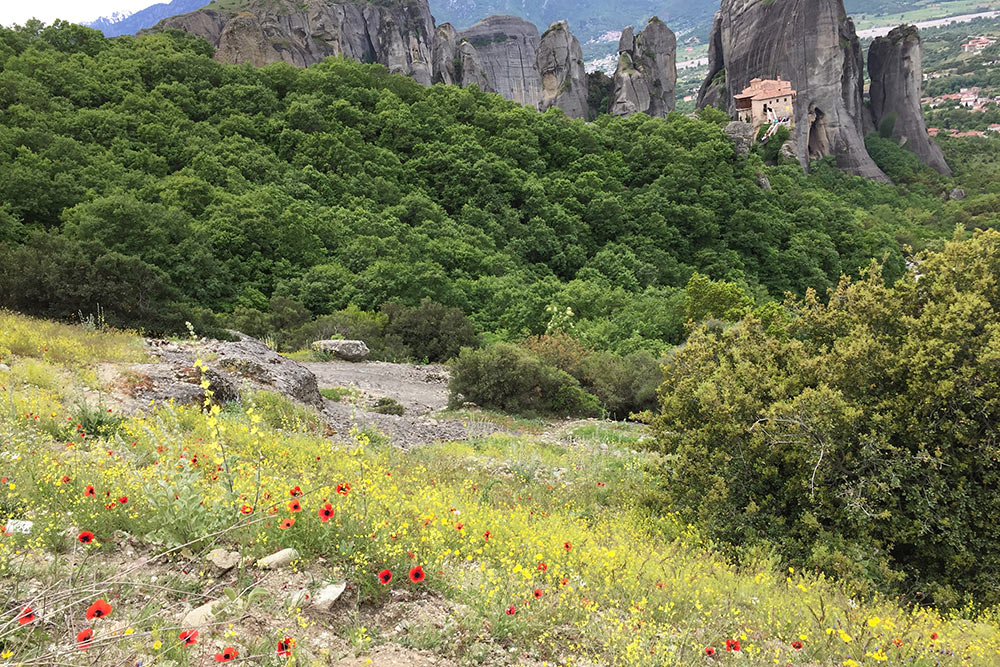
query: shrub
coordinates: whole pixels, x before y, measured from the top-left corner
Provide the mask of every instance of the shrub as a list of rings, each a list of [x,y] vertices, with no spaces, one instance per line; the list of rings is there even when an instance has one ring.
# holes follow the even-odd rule
[[[381,397],[376,400],[375,405],[373,409],[375,413],[400,416],[404,415],[405,411],[404,406],[394,399],[390,397]]]
[[[582,361],[582,386],[597,396],[608,415],[617,419],[626,419],[635,414],[657,410],[657,389],[663,378],[660,363],[649,351],[639,351],[623,356],[607,352],[595,352]]]
[[[583,364],[587,357],[592,354],[592,349],[584,343],[565,333],[546,334],[529,337],[522,342],[522,346],[538,357],[545,363],[568,373],[579,381],[583,381]]]
[[[664,503],[702,526],[710,535],[735,545],[773,545],[790,562],[853,579],[861,590],[872,584],[882,589],[921,591],[923,601],[952,606],[970,598],[983,605],[1000,604],[1000,590],[994,574],[1000,567],[1000,546],[994,538],[994,517],[1000,515],[1000,471],[995,426],[1000,418],[1000,382],[996,371],[1000,316],[1000,233],[987,231],[918,259],[919,271],[889,287],[878,269],[870,269],[857,284],[845,278],[824,304],[811,291],[804,300],[787,303],[793,317],[766,328],[753,316],[717,334],[702,327],[666,361],[660,416],[655,421],[656,447],[670,456],[672,480],[661,490]]]
[[[296,329],[288,338],[288,347],[292,349],[301,349],[308,348],[312,342],[319,340],[334,339],[363,340],[371,351],[369,358],[379,360],[394,359],[396,350],[388,348],[385,341],[385,326],[387,322],[387,315],[368,312],[352,305],[341,311],[320,317]]]
[[[426,298],[415,308],[406,308],[393,303],[382,306],[382,313],[388,318],[385,330],[387,337],[394,338],[410,352],[407,356],[420,360],[425,359],[432,362],[442,362],[457,356],[462,347],[475,347],[479,345],[479,339],[475,328],[465,315],[461,309],[446,306]]]
[[[471,401],[482,407],[502,410],[506,412],[566,416],[595,416],[600,413],[597,398],[584,391],[576,379],[565,372],[548,365],[525,349],[509,343],[499,343],[489,347],[477,350],[465,347],[451,363],[451,378],[449,385],[451,408],[458,408],[466,401]]]

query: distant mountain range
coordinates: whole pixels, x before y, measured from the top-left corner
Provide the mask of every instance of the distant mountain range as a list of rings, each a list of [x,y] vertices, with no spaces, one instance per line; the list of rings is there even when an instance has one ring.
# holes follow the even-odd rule
[[[171,2],[154,4],[144,9],[130,14],[120,13],[113,14],[109,17],[103,17],[84,25],[101,31],[106,37],[135,34],[140,30],[151,27],[163,19],[176,15],[194,11],[209,3],[204,0],[172,0]]]

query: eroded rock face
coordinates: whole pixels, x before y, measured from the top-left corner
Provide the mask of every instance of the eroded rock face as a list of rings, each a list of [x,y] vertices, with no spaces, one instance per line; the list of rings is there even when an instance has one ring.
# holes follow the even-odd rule
[[[242,11],[229,13],[216,10],[201,10],[163,20],[156,29],[180,29],[202,36],[217,48],[215,59],[229,63],[249,63],[259,66],[276,62],[286,62],[300,67],[316,63],[329,56],[343,56],[364,62],[384,64],[391,72],[408,75],[423,84],[430,85],[432,76],[431,54],[434,25],[427,2],[404,3],[398,6],[384,6],[322,0],[250,0]]]
[[[634,35],[634,28],[630,26],[623,31],[619,46],[619,60],[613,83],[609,113],[619,116],[625,116],[640,112],[663,118],[675,107],[676,61],[676,39],[673,32],[655,15],[638,35]]]
[[[587,79],[581,47],[578,40],[570,31],[566,20],[555,23],[542,35],[537,52],[537,69],[541,77],[541,89],[542,95],[539,110],[543,111],[554,106],[560,108],[569,116],[575,118],[587,118],[588,98]]]
[[[732,99],[755,78],[789,80],[796,91],[795,124],[790,142],[799,161],[806,167],[811,159],[834,155],[839,167],[850,173],[881,181],[889,180],[866,152],[863,136],[872,124],[862,99],[863,74],[860,47],[853,23],[847,16],[841,0],[723,0],[710,41],[710,63],[709,74],[699,96],[699,105],[718,104],[735,116]]]
[[[893,29],[888,35],[874,39],[868,51],[868,70],[871,81],[870,94],[870,105],[875,127],[879,127],[883,121],[895,118],[893,136],[901,141],[903,146],[913,152],[924,162],[942,174],[952,175],[939,146],[929,138],[920,102],[922,84],[921,43],[918,28],[905,25]]]
[[[493,93],[498,92],[492,88],[484,75],[478,52],[451,24],[446,23],[436,28],[432,47],[433,83],[440,83],[448,85],[459,85],[464,87],[474,84],[478,85],[483,91]]]
[[[507,99],[539,108],[543,99],[541,77],[537,65],[540,36],[535,25],[514,16],[491,16],[477,23],[460,34],[470,48],[465,48],[470,58],[478,58],[479,71],[488,91],[498,93]],[[466,79],[463,66],[463,86],[472,83]]]

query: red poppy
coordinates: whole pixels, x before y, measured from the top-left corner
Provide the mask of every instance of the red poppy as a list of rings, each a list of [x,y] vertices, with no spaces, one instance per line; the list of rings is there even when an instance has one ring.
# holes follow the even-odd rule
[[[302,509],[301,505],[298,500],[293,500],[288,503],[288,507],[289,511],[294,512],[300,512]]]
[[[346,495],[351,491],[351,485],[348,483],[337,484],[336,490],[337,494]]]
[[[26,606],[22,611],[22,612],[18,619],[19,624],[23,626],[32,622],[36,620],[35,614],[32,608]]]
[[[567,541],[568,542],[564,542],[564,549],[568,552],[570,551],[572,547],[571,543]]]
[[[294,497],[302,495],[302,492],[299,486],[296,486],[289,490],[289,494]]]
[[[198,630],[189,630],[181,632],[177,637],[184,642],[184,646],[188,646],[196,643],[199,632]]]
[[[716,651],[715,651],[714,647],[709,646],[704,649],[704,653],[708,656],[712,656],[714,655]]]
[[[291,657],[291,650],[294,645],[294,640],[286,636],[283,640],[279,640],[277,644],[277,655],[283,657]]]
[[[385,569],[378,573],[379,584],[386,585],[392,580],[393,576],[392,572],[388,569]]]
[[[240,510],[244,515],[248,515],[253,513],[254,509],[253,507],[246,504],[242,505],[242,506]]]
[[[537,570],[543,572],[547,570],[547,564],[541,561],[537,567]]]
[[[897,647],[901,647],[903,643],[903,642],[900,638],[896,638],[893,640],[893,644]]]
[[[534,597],[537,599],[541,598],[543,595],[543,591],[540,589],[535,589],[533,592]]]
[[[484,540],[488,542],[491,537],[491,533],[488,529],[484,534]]]
[[[61,479],[61,483],[64,484],[68,484],[71,480],[72,479],[68,476],[63,476]]]
[[[512,606],[508,607],[505,613],[508,615],[512,615],[516,614],[516,608],[514,605],[510,605]]]
[[[224,648],[222,652],[215,655],[215,662],[228,662],[234,660],[238,655],[238,651],[234,648],[228,647]]]
[[[327,504],[319,508],[318,513],[319,518],[323,523],[327,522],[334,516],[335,512],[331,504],[327,503]]]
[[[803,646],[802,642],[797,640],[792,642],[791,646],[796,650],[801,650]]]
[[[409,576],[410,580],[414,583],[419,583],[425,580],[426,575],[421,566],[416,566],[409,571]]]
[[[128,502],[128,498],[127,496],[123,496],[119,498],[118,497],[118,502],[123,505],[127,503]]]
[[[91,620],[104,617],[111,613],[113,607],[103,599],[98,599],[87,609],[86,616],[86,620]]]
[[[936,641],[938,638],[938,633],[934,632],[930,634],[930,638],[932,641]]]
[[[740,651],[741,649],[739,640],[731,639],[727,639],[725,647],[727,651]]]
[[[285,518],[279,525],[279,529],[285,530],[293,526],[295,522],[295,518]]]
[[[560,583],[561,583],[562,586],[566,586],[569,582],[569,579],[567,578],[563,578]]]
[[[86,497],[94,497],[95,495],[95,490],[93,486],[88,484],[85,488],[84,495]]]
[[[79,542],[85,544],[89,544],[93,542],[95,538],[94,532],[88,531],[84,531],[79,534],[78,539]]]
[[[91,646],[93,634],[94,634],[92,629],[88,628],[83,630],[76,635],[76,641],[77,639],[79,649],[84,650]]]
[[[463,523],[459,523],[455,525],[456,529],[457,530],[461,531],[464,527],[464,525]]]

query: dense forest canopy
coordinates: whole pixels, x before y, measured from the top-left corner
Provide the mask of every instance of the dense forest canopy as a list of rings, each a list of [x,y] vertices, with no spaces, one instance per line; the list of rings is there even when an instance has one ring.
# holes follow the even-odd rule
[[[412,306],[427,298],[465,311],[480,330],[508,338],[545,332],[552,304],[574,311],[576,336],[604,349],[657,351],[680,341],[684,333],[683,288],[694,273],[741,284],[759,301],[831,287],[875,258],[884,260],[887,278],[902,275],[905,243],[920,248],[950,233],[979,193],[962,202],[945,202],[951,184],[911,169],[900,188],[853,179],[820,162],[808,176],[796,165],[766,166],[758,155],[739,156],[722,132],[720,116],[601,118],[591,124],[567,119],[558,109],[542,114],[472,88],[423,87],[384,68],[335,59],[302,70],[282,64],[259,68],[218,64],[206,42],[178,32],[108,40],[96,31],[63,22],[48,27],[34,22],[0,34],[0,304],[56,319],[103,311],[109,323],[161,331],[182,330],[186,319],[205,329],[256,313],[291,312],[294,320],[336,312],[350,305],[373,311],[390,301]],[[996,222],[989,213],[976,224]]]

